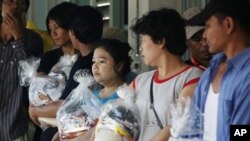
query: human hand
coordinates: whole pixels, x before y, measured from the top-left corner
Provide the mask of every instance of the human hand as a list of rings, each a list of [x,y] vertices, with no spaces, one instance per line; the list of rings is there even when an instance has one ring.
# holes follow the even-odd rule
[[[14,39],[15,40],[19,40],[23,38],[24,26],[21,21],[21,19],[19,19],[12,14],[10,13],[6,13],[3,18],[3,21],[7,26],[10,32]]]
[[[36,107],[32,105],[30,105],[29,108],[29,114],[30,118],[33,122],[34,123],[39,126],[40,126],[40,121],[39,123],[38,118],[35,113],[36,109]]]

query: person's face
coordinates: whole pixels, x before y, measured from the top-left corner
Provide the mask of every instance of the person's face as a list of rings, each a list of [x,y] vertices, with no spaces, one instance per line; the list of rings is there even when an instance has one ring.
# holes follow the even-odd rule
[[[141,42],[139,50],[140,50],[141,55],[142,59],[146,65],[153,66],[157,65],[156,64],[156,63],[158,56],[159,58],[158,53],[162,51],[160,47],[161,45],[162,47],[162,44],[158,44],[154,43],[150,36],[148,35],[141,35]]]
[[[2,13],[3,17],[6,13],[10,13],[15,15],[18,14],[24,10],[21,10],[26,8],[24,8],[25,6],[22,2],[21,0],[3,0],[2,5]]]
[[[203,36],[205,39],[209,47],[209,52],[212,53],[217,53],[223,51],[227,42],[227,33],[224,23],[223,25],[223,20],[221,23],[215,16],[211,16],[206,22],[205,24],[206,26]]]
[[[208,50],[208,45],[206,43],[205,39],[202,37],[204,32],[204,29],[197,32],[197,33],[193,35],[190,39],[187,40],[188,47],[189,47],[192,54],[194,56],[199,60],[209,60],[211,57],[211,55]]]
[[[95,80],[101,84],[104,85],[107,83],[113,81],[111,80],[116,80],[118,77],[118,73],[117,75],[114,69],[115,67],[115,63],[113,59],[108,52],[101,48],[96,48],[98,49],[95,49],[92,61],[93,61],[92,69],[93,75]]]
[[[68,31],[62,28],[53,20],[49,20],[49,27],[51,36],[55,44],[59,46],[63,46],[68,44],[69,42],[70,44],[70,40]]]

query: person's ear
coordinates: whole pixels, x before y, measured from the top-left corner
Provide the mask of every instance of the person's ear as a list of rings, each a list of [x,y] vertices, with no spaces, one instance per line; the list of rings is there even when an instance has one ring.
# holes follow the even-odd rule
[[[115,68],[118,73],[121,74],[121,72],[124,67],[124,62],[120,62],[122,63],[117,64]]]
[[[160,45],[160,48],[163,49],[164,49],[166,44],[166,40],[164,39],[162,39],[158,41],[158,45]]]
[[[227,16],[229,17],[225,17],[225,20],[224,18],[223,23],[226,29],[227,34],[231,34],[233,31],[235,27],[235,23],[233,19],[234,18]]]

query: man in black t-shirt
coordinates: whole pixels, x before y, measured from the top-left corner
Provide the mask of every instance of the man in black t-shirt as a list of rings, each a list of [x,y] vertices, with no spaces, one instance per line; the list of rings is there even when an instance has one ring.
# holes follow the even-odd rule
[[[69,78],[66,84],[65,89],[59,101],[40,107],[30,107],[29,110],[30,116],[34,117],[33,119],[39,124],[36,120],[35,117],[43,116],[44,117],[56,117],[56,113],[62,103],[72,90],[78,86],[78,84],[74,79],[74,73],[81,69],[86,69],[90,71],[91,72],[92,63],[92,59],[94,48],[92,44],[101,39],[103,28],[102,14],[90,6],[80,6],[76,8],[75,14],[77,14],[70,27],[69,31],[70,31],[69,35],[72,43],[75,49],[77,49],[80,53],[80,55],[75,63],[72,68],[70,74]],[[41,139],[41,141],[45,140],[49,140],[52,138],[47,138],[46,134],[42,134]],[[45,130],[49,130],[53,130],[53,128],[49,128]]]

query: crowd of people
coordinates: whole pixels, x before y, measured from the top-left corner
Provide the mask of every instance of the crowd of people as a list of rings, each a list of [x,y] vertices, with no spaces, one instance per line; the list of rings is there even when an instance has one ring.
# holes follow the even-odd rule
[[[140,17],[130,28],[140,39],[139,51],[142,61],[148,66],[155,69],[135,75],[130,69],[131,61],[129,54],[131,48],[127,41],[118,37],[113,31],[107,34],[103,32],[103,23],[102,14],[92,6],[79,6],[70,2],[62,2],[49,10],[46,20],[47,30],[54,42],[55,47],[47,52],[43,52],[43,43],[41,37],[33,31],[25,28],[25,16],[30,4],[30,0],[0,0],[1,13],[0,42],[0,141],[61,141],[95,141],[112,139],[118,141],[162,141],[183,139],[211,141],[230,141],[230,125],[250,125],[250,114],[247,109],[250,105],[250,24],[250,0],[212,0],[202,10],[196,7],[189,9],[182,14],[171,8],[164,8],[149,11]],[[36,77],[48,77],[53,68],[60,60],[65,55],[77,57],[65,78],[65,86],[58,100],[39,106],[28,103],[29,87],[20,86],[20,74],[19,62],[33,57],[41,58],[36,73]],[[86,129],[68,133],[49,123],[44,124],[38,119],[41,117],[58,119],[58,110],[64,110],[72,114],[67,115],[69,119],[76,120],[80,117],[85,117]],[[82,102],[83,109],[60,109],[64,106],[72,104],[72,98],[81,85],[77,79],[86,76],[78,73],[81,70],[88,71],[95,81],[87,88],[92,92],[93,98]],[[199,133],[190,131],[184,133],[185,129],[189,128],[185,114],[202,117],[199,124]],[[183,104],[183,99],[191,99],[191,104],[186,104],[184,108],[193,105],[197,111],[187,110],[173,111],[173,104]],[[172,117],[177,112],[181,112],[179,123],[173,122]],[[178,135],[174,124],[184,124]],[[100,119],[91,119],[93,113],[99,113]],[[89,105],[97,103],[101,106],[97,110]],[[186,52],[191,57],[184,61],[182,57]],[[30,126],[35,127],[35,132],[30,130]],[[73,138],[64,138],[65,133]],[[73,124],[65,122],[65,126]],[[57,121],[58,124],[64,121]],[[103,134],[99,134],[101,129]]]

